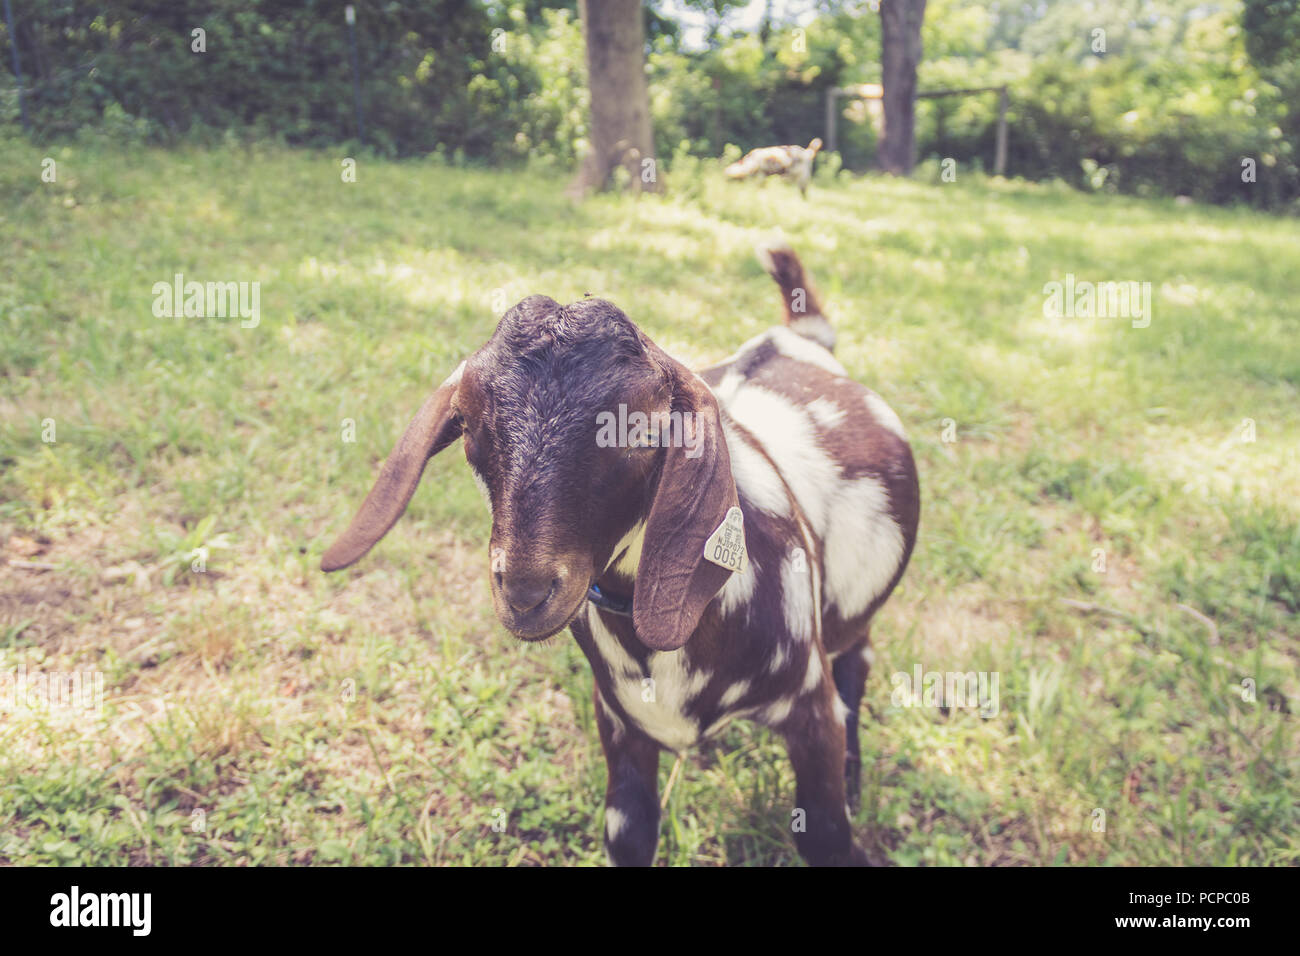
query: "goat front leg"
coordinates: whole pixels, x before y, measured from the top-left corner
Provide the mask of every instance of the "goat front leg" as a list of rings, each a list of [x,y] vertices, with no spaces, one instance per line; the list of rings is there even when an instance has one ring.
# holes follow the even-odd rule
[[[868,866],[866,854],[854,841],[845,797],[846,731],[841,709],[835,706],[837,695],[832,681],[824,678],[812,693],[802,697],[786,721],[778,728],[785,740],[796,777],[796,806],[791,822],[799,852],[811,866]]]
[[[608,778],[605,799],[604,845],[610,862],[616,866],[651,866],[657,849],[660,810],[657,792],[657,777],[660,747],[656,742],[617,716],[604,700],[598,686],[595,691],[595,709],[599,734],[607,765]]]

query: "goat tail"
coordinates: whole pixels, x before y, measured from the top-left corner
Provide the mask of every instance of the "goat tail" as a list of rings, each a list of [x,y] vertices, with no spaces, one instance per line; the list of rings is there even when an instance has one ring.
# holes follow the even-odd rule
[[[806,148],[806,151],[815,157],[822,148],[823,146],[823,141],[819,138],[814,138]]]
[[[755,248],[759,262],[778,285],[782,294],[784,310],[783,323],[797,333],[832,350],[835,343],[835,333],[824,313],[806,272],[797,255],[786,241],[778,240],[761,244]]]

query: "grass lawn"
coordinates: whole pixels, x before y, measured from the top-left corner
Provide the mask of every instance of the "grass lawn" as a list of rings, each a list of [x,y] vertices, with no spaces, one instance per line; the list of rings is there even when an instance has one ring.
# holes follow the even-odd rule
[[[356,569],[326,578],[316,567],[424,394],[488,337],[503,309],[534,291],[568,302],[590,292],[614,300],[660,344],[690,364],[713,362],[777,319],[780,299],[751,254],[755,241],[783,228],[816,279],[839,330],[843,364],[892,403],[910,432],[923,484],[920,540],[902,586],[875,621],[876,660],[863,710],[864,792],[856,829],[873,854],[897,864],[1294,864],[1300,861],[1300,752],[1295,727],[1300,590],[1300,230],[1294,220],[961,176],[956,183],[820,177],[806,202],[787,184],[725,184],[714,165],[677,170],[668,199],[601,196],[576,209],[562,197],[565,175],[359,159],[355,184],[342,182],[339,156],[267,149],[175,152],[6,144],[0,156],[0,674],[100,671],[105,692],[98,712],[6,706],[0,683],[0,864],[588,864],[600,862],[604,776],[585,661],[567,635],[537,647],[511,640],[489,610],[486,514],[458,447],[433,460],[404,520]],[[777,739],[745,722],[684,762],[663,820],[660,863],[793,865],[793,776]],[[260,281],[260,320],[154,317],[152,286],[179,273],[198,281]],[[1075,280],[1151,282],[1152,319],[1044,317],[1044,285]],[[997,673],[998,712],[896,706],[891,675],[923,670]],[[47,154],[58,179],[41,181]]]

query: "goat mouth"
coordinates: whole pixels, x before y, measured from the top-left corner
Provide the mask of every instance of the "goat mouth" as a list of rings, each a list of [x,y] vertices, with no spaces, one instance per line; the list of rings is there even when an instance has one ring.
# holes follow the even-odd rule
[[[535,626],[531,619],[535,616],[530,613],[521,615],[511,612],[510,619],[502,618],[502,622],[515,638],[526,643],[542,643],[567,629],[584,609],[587,602],[585,591],[576,602],[571,611],[559,618],[547,609],[543,609],[543,614],[537,615],[545,620],[537,622],[541,626]],[[560,623],[546,623],[545,619],[556,621]],[[549,605],[553,599],[547,601]]]

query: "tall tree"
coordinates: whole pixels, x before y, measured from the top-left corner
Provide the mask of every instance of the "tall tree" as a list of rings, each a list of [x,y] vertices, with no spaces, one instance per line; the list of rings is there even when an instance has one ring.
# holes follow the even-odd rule
[[[1300,64],[1300,0],[1243,0],[1242,24],[1246,34],[1245,43],[1248,54],[1261,70],[1279,72],[1288,70],[1295,72]]]
[[[580,0],[580,13],[584,29],[591,110],[590,140],[591,148],[573,185],[580,194],[606,187],[615,167],[622,165],[628,170],[635,188],[647,191],[659,191],[661,187],[659,171],[655,162],[653,137],[645,72],[645,48],[643,18],[640,0]]]
[[[922,56],[921,30],[927,0],[880,0],[879,11],[881,21],[883,130],[878,149],[878,163],[884,171],[897,175],[909,175],[915,164],[915,101],[917,89],[917,68]]]

